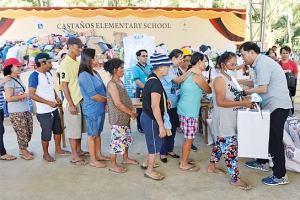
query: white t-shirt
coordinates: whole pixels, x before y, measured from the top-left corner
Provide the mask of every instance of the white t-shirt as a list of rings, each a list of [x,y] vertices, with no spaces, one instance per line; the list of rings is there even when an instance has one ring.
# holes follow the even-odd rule
[[[29,87],[32,87],[36,89],[36,90],[35,94],[40,97],[49,101],[56,102],[55,97],[52,75],[50,72],[46,72],[46,74],[41,73],[37,71],[35,71],[29,76],[28,83]],[[36,102],[37,112],[38,114],[49,113],[57,109],[58,108],[53,108],[47,104]]]

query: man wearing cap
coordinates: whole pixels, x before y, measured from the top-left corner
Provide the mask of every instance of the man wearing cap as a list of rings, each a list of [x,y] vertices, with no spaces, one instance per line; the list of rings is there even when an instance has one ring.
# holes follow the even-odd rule
[[[77,57],[80,56],[82,48],[84,45],[79,38],[73,37],[68,39],[67,43],[68,52],[65,58],[60,65],[60,74],[63,90],[65,97],[63,102],[64,114],[64,118],[66,127],[65,131],[70,143],[72,154],[73,156],[71,162],[75,164],[82,165],[89,163],[78,156],[89,156],[89,153],[82,151],[81,146],[81,141],[82,133],[87,132],[87,128],[82,110],[83,98],[79,87],[78,80],[78,74],[80,62]]]
[[[53,83],[52,75],[50,71],[52,67],[52,63],[50,62],[55,62],[56,60],[50,58],[49,54],[45,53],[39,53],[35,58],[35,62],[38,69],[32,73],[29,77],[28,81],[29,85],[29,97],[36,101],[37,113],[37,118],[40,123],[42,130],[41,137],[42,141],[43,153],[44,151],[43,158],[46,162],[53,162],[56,160],[52,157],[51,157],[48,151],[49,142],[51,139],[52,131],[54,135],[55,147],[55,155],[70,155],[69,151],[62,150],[60,145],[61,141],[62,128],[61,126],[59,113],[57,108],[62,102],[56,93]]]
[[[151,66],[149,65],[147,65],[148,55],[147,50],[143,49],[137,51],[136,54],[138,61],[138,63],[134,66],[132,70],[132,74],[133,78],[136,83],[136,89],[135,98],[141,98],[144,86],[148,77],[151,73]],[[142,111],[142,109],[137,107],[136,112],[138,114],[137,121],[137,128],[140,133],[144,133],[140,123],[140,118]]]

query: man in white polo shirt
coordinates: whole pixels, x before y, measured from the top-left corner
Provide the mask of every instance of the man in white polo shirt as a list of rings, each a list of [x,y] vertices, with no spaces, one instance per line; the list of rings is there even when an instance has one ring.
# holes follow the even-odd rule
[[[41,137],[42,141],[43,153],[44,151],[43,158],[48,163],[55,162],[55,158],[51,157],[48,151],[49,142],[51,139],[52,131],[54,135],[55,145],[55,155],[70,155],[70,152],[65,150],[61,149],[61,139],[62,129],[60,121],[60,116],[57,107],[62,104],[62,102],[56,93],[53,86],[53,82],[52,75],[50,71],[52,67],[52,62],[56,61],[50,58],[49,54],[43,53],[39,53],[35,58],[35,62],[38,69],[32,73],[29,77],[28,81],[29,85],[29,94],[30,98],[36,101],[37,113],[37,118],[40,123],[42,130]]]

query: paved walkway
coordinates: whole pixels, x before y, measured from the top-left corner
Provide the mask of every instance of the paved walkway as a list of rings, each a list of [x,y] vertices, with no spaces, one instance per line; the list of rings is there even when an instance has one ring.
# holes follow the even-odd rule
[[[88,165],[82,166],[75,165],[70,163],[71,156],[64,156],[56,157],[57,161],[53,164],[45,163],[42,158],[42,151],[40,139],[40,127],[34,115],[34,131],[32,140],[30,144],[29,150],[34,151],[36,155],[34,161],[25,161],[18,156],[18,159],[14,161],[0,161],[0,200],[25,199],[35,200],[70,199],[76,200],[89,199],[166,199],[174,200],[181,199],[245,199],[270,199],[274,200],[281,199],[297,200],[300,199],[299,187],[300,183],[300,174],[294,172],[288,171],[290,184],[282,186],[267,186],[262,183],[261,179],[270,175],[272,172],[264,172],[250,169],[245,166],[245,162],[252,159],[239,158],[239,165],[242,178],[254,187],[249,191],[243,191],[229,185],[229,175],[211,174],[205,173],[209,162],[209,158],[212,147],[204,144],[202,135],[198,135],[194,143],[198,148],[198,152],[191,152],[190,157],[196,160],[201,170],[196,173],[179,171],[178,159],[168,157],[168,164],[163,164],[158,158],[156,162],[161,165],[157,170],[167,177],[162,181],[154,181],[143,177],[144,171],[140,169],[140,165],[125,166],[129,172],[122,174],[113,173],[106,168],[102,169],[95,168]],[[144,136],[135,129],[135,122],[132,123],[134,144],[130,149],[130,157],[136,159],[142,163],[147,153]],[[5,145],[9,154],[18,155],[18,148],[15,134],[7,118],[5,124],[6,129],[5,138]],[[103,151],[104,155],[109,156],[109,141],[110,131],[107,119],[102,137]],[[183,135],[177,134],[174,152],[181,155],[181,147],[183,139]],[[82,147],[86,150],[86,133],[83,137]],[[226,170],[223,158],[218,166]],[[300,118],[300,105],[298,104],[296,109],[297,111],[296,115]],[[53,139],[50,146],[50,153],[54,152]],[[66,149],[70,150],[68,142]],[[122,160],[118,158],[119,164]]]

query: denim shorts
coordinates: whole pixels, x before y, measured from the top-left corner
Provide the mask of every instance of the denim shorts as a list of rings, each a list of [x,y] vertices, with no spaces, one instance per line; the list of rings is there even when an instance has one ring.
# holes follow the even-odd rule
[[[152,119],[147,115],[143,112],[142,112],[140,120],[141,120],[141,125],[143,129],[145,134],[146,144],[148,149],[148,153],[151,154],[155,154],[159,152],[160,152],[164,139],[159,137],[159,127],[157,121]]]
[[[88,136],[92,136],[97,137],[99,132],[102,132],[103,130],[104,123],[105,117],[105,112],[104,112],[99,116],[86,116],[85,114],[86,124],[87,124],[88,132],[87,131]]]

